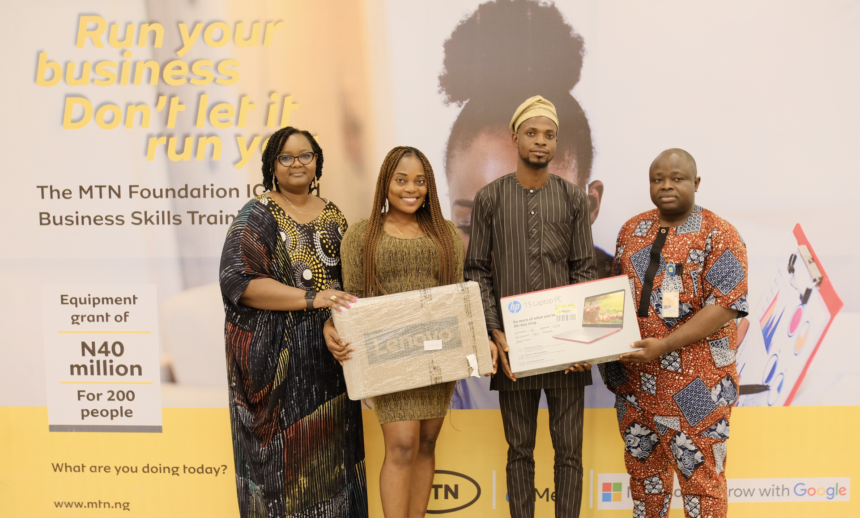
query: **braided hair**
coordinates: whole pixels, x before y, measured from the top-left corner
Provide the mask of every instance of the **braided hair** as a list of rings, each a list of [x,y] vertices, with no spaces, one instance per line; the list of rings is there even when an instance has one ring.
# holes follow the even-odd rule
[[[324,159],[322,149],[310,132],[288,126],[280,129],[273,134],[268,140],[262,155],[263,186],[270,191],[276,190],[275,180],[276,161],[285,143],[289,137],[295,134],[300,134],[306,137],[310,143],[313,151],[317,155],[316,160],[316,169],[315,178],[309,187],[309,194],[315,190],[317,195],[319,195],[319,180],[322,176],[323,164]]]
[[[384,216],[387,212],[387,195],[396,168],[402,158],[409,155],[414,156],[422,163],[428,186],[425,202],[416,212],[420,229],[433,240],[439,259],[439,285],[446,285],[455,283],[456,270],[454,244],[451,232],[441,210],[432,167],[424,154],[416,148],[400,146],[391,150],[387,155],[381,167],[376,186],[375,196],[366,230],[363,254],[363,275],[365,297],[386,294],[377,278],[375,257],[383,227]]]

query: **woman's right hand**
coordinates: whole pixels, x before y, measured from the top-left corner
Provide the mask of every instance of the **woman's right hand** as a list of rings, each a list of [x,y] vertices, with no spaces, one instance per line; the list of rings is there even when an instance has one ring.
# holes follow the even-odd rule
[[[313,305],[314,308],[323,308],[327,307],[339,311],[350,308],[350,303],[358,301],[358,298],[348,293],[341,291],[329,289],[317,293]]]
[[[324,326],[324,337],[328,349],[342,367],[344,361],[352,358],[349,354],[356,349],[351,348],[347,349],[347,347],[351,342],[342,339],[331,321],[327,321]]]

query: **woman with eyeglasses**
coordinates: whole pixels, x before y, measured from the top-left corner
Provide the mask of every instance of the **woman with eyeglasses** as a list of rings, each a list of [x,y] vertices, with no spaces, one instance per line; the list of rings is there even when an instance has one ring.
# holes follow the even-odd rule
[[[332,310],[345,311],[356,298],[342,290],[340,243],[348,225],[338,206],[318,196],[323,166],[323,151],[310,133],[289,126],[272,134],[262,155],[263,184],[268,191],[245,204],[229,230],[221,257],[220,282],[226,313],[225,331],[235,468],[240,512],[243,518],[263,516],[368,517],[361,405],[348,399],[341,367],[327,350],[322,329]]]

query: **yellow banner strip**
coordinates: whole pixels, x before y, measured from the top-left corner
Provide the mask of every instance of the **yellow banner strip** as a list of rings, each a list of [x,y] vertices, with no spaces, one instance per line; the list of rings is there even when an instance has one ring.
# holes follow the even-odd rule
[[[137,385],[150,385],[154,382],[122,382],[118,381],[114,382],[110,381],[61,381],[60,384],[114,384]]]
[[[148,335],[151,331],[57,331],[60,335],[69,334],[83,335],[96,334],[121,335]]]

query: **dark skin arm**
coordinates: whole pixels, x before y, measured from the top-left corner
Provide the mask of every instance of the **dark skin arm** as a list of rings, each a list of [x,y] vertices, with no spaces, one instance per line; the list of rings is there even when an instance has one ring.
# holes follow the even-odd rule
[[[287,286],[271,278],[252,279],[240,298],[240,302],[244,305],[259,309],[277,311],[298,311],[307,308],[306,291],[298,288]],[[357,297],[345,292],[334,290],[325,290],[316,294],[313,304],[314,308],[328,307],[339,312],[349,308],[351,302],[357,301]],[[348,359],[348,354],[355,349],[345,350],[349,342],[341,340],[330,321],[325,323],[324,336],[328,347],[332,352],[337,360],[342,364],[343,359]],[[337,348],[336,352],[333,347]]]
[[[250,282],[239,301],[244,305],[258,309],[278,311],[297,311],[307,308],[306,291],[298,288],[287,286],[273,279],[255,279]],[[351,307],[350,303],[357,301],[357,297],[345,292],[334,290],[325,290],[316,294],[313,304],[314,308],[327,307],[340,312]],[[342,366],[343,360],[351,358],[348,354],[355,349],[345,349],[351,343],[340,338],[331,321],[327,321],[324,327],[324,335],[327,346]]]
[[[508,357],[509,347],[507,343],[505,333],[499,329],[492,330],[492,342],[498,349],[498,362],[501,364],[502,370],[506,376],[516,383],[516,376],[511,369]],[[571,371],[583,372],[590,369],[591,365],[587,363],[575,364],[565,370],[565,374]],[[495,357],[494,357],[494,375],[496,371]]]
[[[352,342],[341,338],[334,325],[332,320],[329,320],[325,323],[323,332],[327,347],[332,354],[341,366],[345,360],[352,359],[351,353],[356,350],[353,348],[347,348]]]
[[[686,324],[663,339],[649,338],[632,343],[630,347],[638,350],[620,355],[618,360],[634,362],[647,362],[685,346],[699,341],[715,333],[731,320],[737,317],[737,311],[714,305],[709,305],[696,313]]]
[[[511,369],[508,358],[509,347],[507,343],[505,333],[499,329],[495,329],[491,331],[492,336],[492,340],[496,345],[499,351],[498,358],[499,363],[501,363],[502,369],[505,375],[513,381],[516,382],[516,377]]]
[[[296,311],[306,309],[307,305],[305,298],[307,292],[301,289],[288,286],[274,279],[268,278],[252,279],[240,298],[240,304],[258,309],[277,311]],[[317,293],[312,307],[317,308],[327,307],[339,311],[349,308],[351,302],[355,302],[357,298],[345,292],[334,290],[326,290]],[[337,300],[331,300],[332,295]]]

